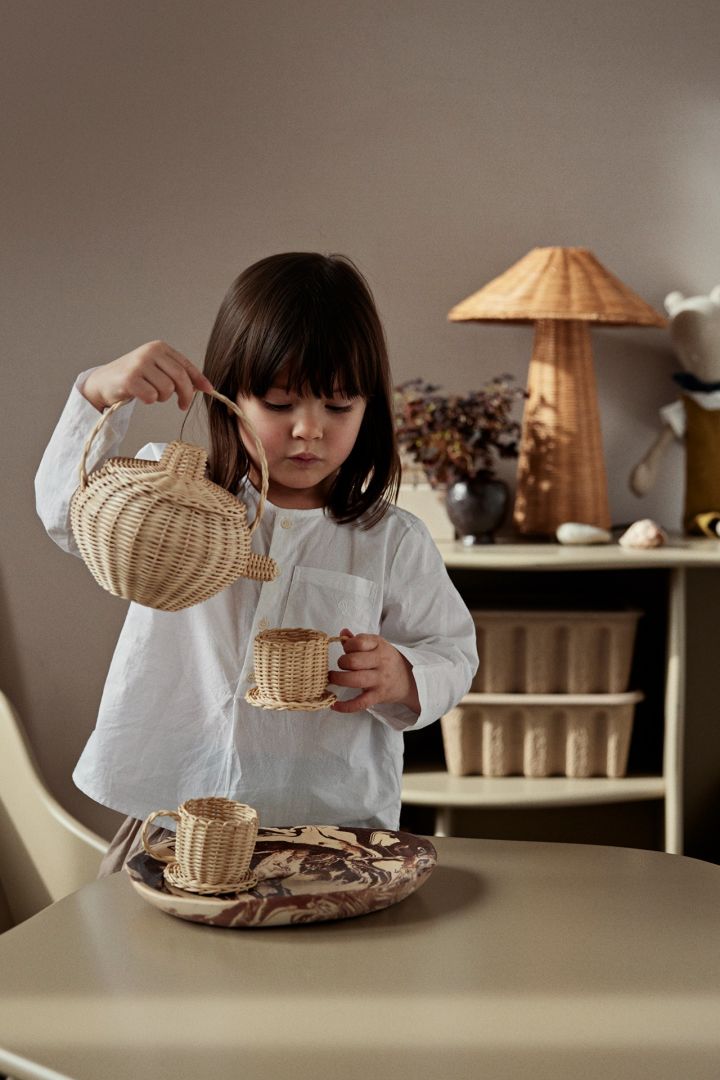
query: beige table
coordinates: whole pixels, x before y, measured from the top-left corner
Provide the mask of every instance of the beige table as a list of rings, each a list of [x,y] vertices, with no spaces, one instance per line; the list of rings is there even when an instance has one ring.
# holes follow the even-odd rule
[[[223,930],[181,922],[146,905],[123,874],[88,886],[0,938],[0,1067],[18,1079],[72,1077],[76,1080],[267,1080],[372,1080],[385,1076],[396,1080],[567,1079],[698,1080],[720,1076],[720,868],[679,856],[617,848],[439,838],[439,865],[423,889],[390,910],[343,922],[261,930]]]

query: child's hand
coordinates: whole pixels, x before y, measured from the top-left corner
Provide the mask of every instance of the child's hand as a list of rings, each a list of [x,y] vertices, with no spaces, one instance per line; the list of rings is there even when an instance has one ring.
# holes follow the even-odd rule
[[[357,712],[378,704],[400,703],[419,714],[420,706],[418,694],[410,663],[394,646],[378,635],[362,634],[355,636],[345,628],[340,635],[346,639],[343,644],[345,652],[339,659],[338,666],[342,671],[329,671],[329,682],[336,685],[358,688],[363,692],[349,700],[336,702],[332,707],[335,711],[346,713]]]
[[[99,412],[118,401],[136,398],[147,404],[166,401],[176,392],[179,407],[184,410],[188,408],[196,390],[208,391],[213,389],[209,381],[191,361],[164,341],[153,341],[142,345],[127,354],[92,371],[82,387],[82,394]]]

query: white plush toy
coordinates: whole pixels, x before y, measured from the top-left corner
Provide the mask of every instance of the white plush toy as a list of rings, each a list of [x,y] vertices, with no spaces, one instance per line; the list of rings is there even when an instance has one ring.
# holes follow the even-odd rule
[[[673,376],[683,392],[679,399],[660,410],[662,424],[660,432],[647,452],[630,474],[630,488],[640,497],[648,492],[656,480],[664,451],[675,438],[684,440],[686,449],[685,499],[683,525],[686,532],[717,535],[716,526],[720,521],[720,284],[707,296],[684,297],[680,292],[671,292],[665,299],[664,306],[670,318],[669,328],[674,347],[684,370]]]

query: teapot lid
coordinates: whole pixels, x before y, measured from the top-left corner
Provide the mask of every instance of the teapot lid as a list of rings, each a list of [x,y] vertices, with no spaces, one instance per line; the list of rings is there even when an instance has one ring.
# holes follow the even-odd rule
[[[101,481],[106,486],[112,484],[118,494],[122,491],[128,499],[142,497],[143,493],[152,494],[153,498],[159,497],[185,508],[246,519],[247,513],[245,504],[227,490],[209,480],[205,475],[207,452],[204,448],[175,440],[167,445],[159,461],[119,457],[109,459],[99,470],[90,474],[88,479],[91,486]]]

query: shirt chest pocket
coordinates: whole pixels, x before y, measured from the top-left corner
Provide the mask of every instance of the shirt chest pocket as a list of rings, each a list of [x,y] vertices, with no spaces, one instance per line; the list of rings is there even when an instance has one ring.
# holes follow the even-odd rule
[[[380,590],[376,582],[354,575],[301,566],[295,566],[293,573],[282,623],[283,627],[305,627],[324,631],[330,635],[338,634],[339,630],[346,627],[354,633],[378,633],[380,625]]]

